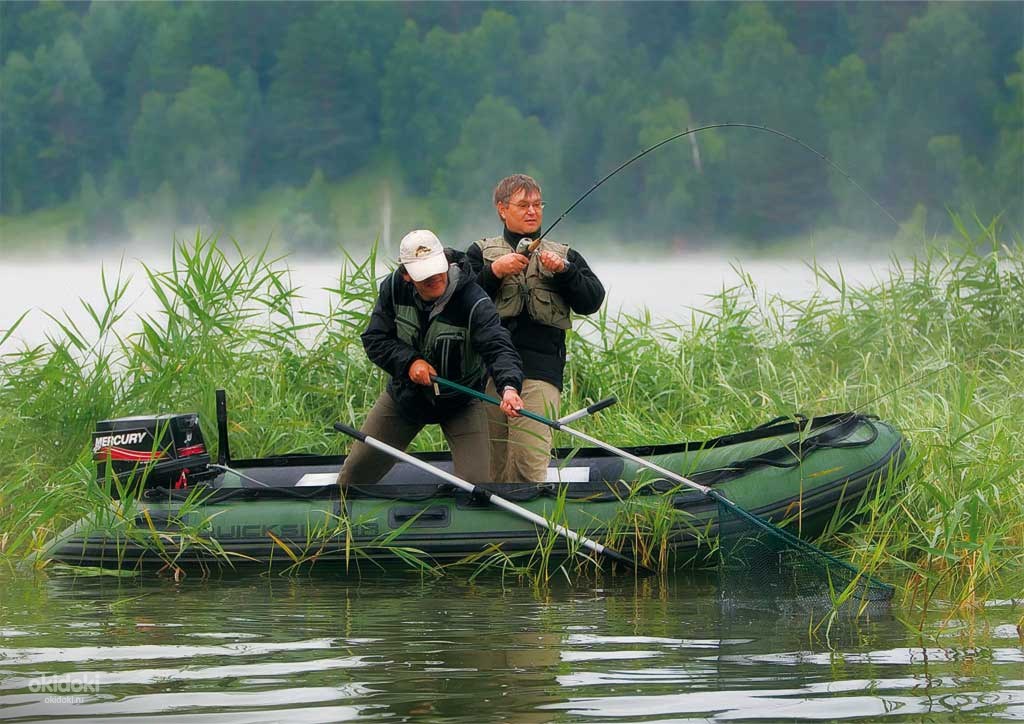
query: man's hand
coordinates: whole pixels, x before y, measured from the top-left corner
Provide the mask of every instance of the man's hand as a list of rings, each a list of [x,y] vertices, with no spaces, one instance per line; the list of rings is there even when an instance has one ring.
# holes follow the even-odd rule
[[[557,254],[551,251],[547,250],[540,252],[539,258],[541,265],[550,272],[557,273],[564,271],[567,265],[565,260]]]
[[[519,410],[523,409],[524,404],[518,392],[513,388],[507,387],[503,394],[500,409],[509,417],[521,417]]]
[[[491,267],[492,273],[499,278],[503,278],[507,276],[516,274],[524,270],[529,263],[529,259],[524,255],[516,253],[508,253],[498,258],[492,262]]]
[[[426,386],[432,384],[431,377],[438,375],[434,367],[424,359],[417,359],[411,365],[408,372],[408,376],[414,383]]]

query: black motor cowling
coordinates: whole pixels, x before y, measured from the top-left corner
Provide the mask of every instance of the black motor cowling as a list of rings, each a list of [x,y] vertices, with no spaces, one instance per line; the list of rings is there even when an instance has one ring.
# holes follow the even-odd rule
[[[122,490],[140,491],[157,488],[176,489],[187,488],[189,484],[213,476],[216,471],[208,468],[211,461],[199,423],[198,414],[190,413],[131,417],[99,421],[93,436],[93,453],[97,466],[97,481],[117,498]]]

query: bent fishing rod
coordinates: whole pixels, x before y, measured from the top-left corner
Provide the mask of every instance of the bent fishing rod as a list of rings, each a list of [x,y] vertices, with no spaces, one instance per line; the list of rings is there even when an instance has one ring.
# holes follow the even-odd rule
[[[846,179],[881,211],[898,228],[900,224],[892,214],[844,169],[827,156],[797,137],[761,124],[731,122],[710,124],[682,131],[666,138],[637,153],[600,179],[577,199],[528,246],[527,253],[533,253],[550,231],[556,226],[593,192],[611,178],[635,162],[664,145],[681,138],[704,131],[721,128],[746,128],[768,133],[797,144],[822,160]],[[855,412],[894,393],[950,368],[987,354],[988,349],[957,362],[951,362],[939,368],[926,371],[914,377],[910,380],[879,395],[854,409]]]
[[[721,128],[747,128],[769,133],[799,145],[824,161],[844,177],[892,221],[895,226],[899,227],[899,223],[891,213],[859,184],[850,174],[824,154],[803,141],[787,133],[759,124],[730,122],[710,124],[675,134],[641,151],[623,163],[594,184],[574,202],[545,230],[529,245],[528,250],[531,254],[556,225],[560,222],[594,191],[622,170],[657,149],[675,140],[704,131]]]

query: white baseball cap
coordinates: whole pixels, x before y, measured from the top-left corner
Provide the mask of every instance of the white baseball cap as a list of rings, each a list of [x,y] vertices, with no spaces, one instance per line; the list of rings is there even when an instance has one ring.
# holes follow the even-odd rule
[[[415,230],[408,233],[402,240],[400,245],[399,262],[404,266],[405,270],[414,281],[423,281],[429,277],[448,271],[449,264],[440,241],[434,233],[428,230]]]

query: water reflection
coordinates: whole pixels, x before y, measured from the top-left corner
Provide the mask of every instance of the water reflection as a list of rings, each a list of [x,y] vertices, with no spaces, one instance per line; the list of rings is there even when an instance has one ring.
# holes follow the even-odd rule
[[[541,591],[500,582],[423,581],[408,574],[353,583],[331,575],[293,581],[256,576],[205,582],[127,581],[57,576],[0,582],[0,720],[35,721],[279,721],[322,722],[369,718],[382,721],[602,721],[860,719],[914,720],[935,715],[971,718],[1024,718],[1024,650],[1004,633],[1020,615],[1013,606],[992,609],[992,636],[971,647],[921,647],[894,617],[835,621],[825,634],[812,635],[805,616],[780,612],[722,610],[708,582],[684,577],[667,581],[618,579]]]

